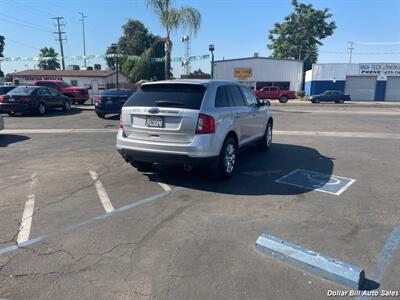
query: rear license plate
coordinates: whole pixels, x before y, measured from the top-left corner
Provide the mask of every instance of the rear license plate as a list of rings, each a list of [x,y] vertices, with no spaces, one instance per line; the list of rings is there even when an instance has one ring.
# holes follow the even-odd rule
[[[9,98],[8,101],[11,102],[15,102],[15,98]]]
[[[163,128],[164,126],[164,118],[161,116],[147,116],[146,119],[146,125],[149,127]]]

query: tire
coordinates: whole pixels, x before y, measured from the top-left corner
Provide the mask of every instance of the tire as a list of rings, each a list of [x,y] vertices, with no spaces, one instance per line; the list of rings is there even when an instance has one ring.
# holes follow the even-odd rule
[[[140,172],[145,172],[152,171],[154,165],[153,163],[138,161],[132,161],[130,164],[134,167]]]
[[[237,160],[237,145],[235,141],[232,137],[227,137],[222,146],[217,167],[217,177],[220,179],[226,179],[232,177],[236,170]]]
[[[44,103],[42,101],[37,108],[37,114],[42,115],[44,115],[46,112],[46,107]]]
[[[344,99],[340,99],[338,103],[343,104],[344,103]]]
[[[312,103],[320,103],[320,101],[318,98],[313,100],[315,101]]]
[[[105,117],[105,114],[104,113],[96,112],[97,116],[102,119],[106,118]]]
[[[10,111],[9,113],[8,111],[8,116],[12,117],[15,116],[16,113],[14,111]]]
[[[65,100],[62,110],[65,111],[70,111],[71,109],[71,103],[69,99],[67,100]]]
[[[287,103],[288,101],[288,97],[286,96],[282,96],[279,98],[279,102],[282,103]]]
[[[271,122],[269,121],[266,127],[265,132],[262,138],[258,141],[257,146],[258,149],[263,151],[267,151],[271,148],[272,142],[273,130],[272,132],[273,127]]]

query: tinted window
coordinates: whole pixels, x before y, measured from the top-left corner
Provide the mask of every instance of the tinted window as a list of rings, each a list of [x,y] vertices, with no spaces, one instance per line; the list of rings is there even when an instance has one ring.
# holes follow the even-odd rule
[[[53,88],[55,88],[58,86],[54,83],[50,82],[39,82],[35,85],[42,86]]]
[[[58,84],[59,86],[64,88],[71,87],[71,85],[65,82],[59,82]]]
[[[101,93],[102,96],[131,96],[134,91],[135,90],[123,89],[109,89],[111,90],[106,90]]]
[[[30,95],[38,88],[34,87],[18,87],[12,90],[13,91],[8,92],[8,95]]]
[[[60,93],[56,90],[52,88],[48,88],[48,90],[50,94],[50,95],[54,96],[58,96],[59,94]]]
[[[256,97],[248,88],[242,87],[241,88],[241,89],[243,93],[245,100],[248,106],[249,105],[253,105],[258,103],[256,102],[258,102]]]
[[[202,85],[192,84],[171,84],[152,84],[144,85],[135,93],[129,98],[125,106],[135,106],[154,107],[152,106],[181,108],[194,109],[200,109],[206,87]]]
[[[243,96],[238,86],[235,86],[231,85],[233,86],[228,86],[228,89],[229,91],[235,106],[246,106],[245,102],[243,98]]]
[[[222,86],[220,87],[218,87],[216,95],[215,103],[215,107],[228,107],[232,106],[231,101],[231,100],[226,89],[226,87]]]
[[[0,95],[3,95],[7,93],[13,89],[15,88],[13,87],[0,87]]]
[[[277,91],[279,89],[275,87],[271,87],[270,90],[271,91]]]
[[[40,88],[37,93],[39,95],[48,95],[50,94],[47,88]]]

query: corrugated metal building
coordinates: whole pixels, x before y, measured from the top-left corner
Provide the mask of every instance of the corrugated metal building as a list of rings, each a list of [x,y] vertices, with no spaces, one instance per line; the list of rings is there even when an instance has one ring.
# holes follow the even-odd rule
[[[214,68],[214,79],[239,81],[252,87],[258,89],[267,86],[279,86],[283,89],[292,90],[297,92],[301,90],[302,85],[303,61],[299,60],[273,59],[274,58],[258,57],[257,55],[253,57],[233,59],[215,61]]]
[[[313,64],[312,69],[306,72],[305,83],[305,92],[308,96],[322,93],[327,90],[339,90],[350,95],[352,100],[357,101],[400,101],[400,63],[368,63],[350,64],[340,63],[330,64]]]

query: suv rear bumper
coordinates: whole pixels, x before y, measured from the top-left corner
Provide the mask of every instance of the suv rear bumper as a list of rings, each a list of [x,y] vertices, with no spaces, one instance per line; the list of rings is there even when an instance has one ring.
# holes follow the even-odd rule
[[[186,164],[195,165],[213,162],[217,162],[219,157],[219,149],[215,149],[211,152],[209,151],[216,147],[211,147],[213,139],[210,135],[200,135],[195,138],[192,143],[185,144],[173,143],[164,143],[148,141],[141,141],[127,138],[123,135],[123,131],[120,129],[117,135],[117,151],[123,156],[125,160],[130,161],[134,160],[148,162],[163,164]]]
[[[186,155],[166,153],[159,153],[142,151],[136,150],[122,149],[118,149],[118,151],[127,162],[137,161],[154,163],[161,164],[187,164],[194,167],[199,166],[211,166],[216,165],[218,161],[218,157],[210,157],[194,158]]]

